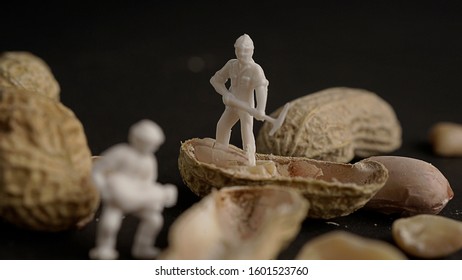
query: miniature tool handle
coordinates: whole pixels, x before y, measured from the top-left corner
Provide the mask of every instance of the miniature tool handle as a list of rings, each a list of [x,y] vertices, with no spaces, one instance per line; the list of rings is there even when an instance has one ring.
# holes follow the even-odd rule
[[[259,115],[259,113],[257,109],[250,106],[244,102],[238,99],[231,95],[227,95],[223,97],[227,106],[235,107],[243,110],[247,112],[254,117],[260,116]],[[273,127],[272,128],[269,133],[270,136],[274,134],[282,125],[284,121],[288,111],[290,107],[290,103],[286,103],[284,107],[278,117],[276,118],[270,117],[272,116],[265,115],[262,117],[264,121],[267,121],[271,123]]]

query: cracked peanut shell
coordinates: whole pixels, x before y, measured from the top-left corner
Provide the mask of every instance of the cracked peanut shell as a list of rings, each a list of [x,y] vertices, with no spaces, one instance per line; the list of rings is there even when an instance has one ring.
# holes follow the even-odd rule
[[[234,186],[227,188],[213,191],[181,215],[172,225],[169,231],[169,248],[161,254],[161,259],[275,259],[278,255],[297,235],[308,210],[308,203],[297,191],[274,186],[264,186],[257,188],[238,186]]]
[[[355,156],[364,157],[390,152],[400,147],[401,143],[401,126],[392,107],[385,101],[374,93],[366,90],[342,87],[337,87],[310,94],[292,101],[284,122],[274,135],[270,136],[269,132],[273,126],[265,121],[258,134],[257,141],[257,152],[267,154],[303,157],[338,162],[350,162]],[[271,115],[277,116],[282,109],[282,106]]]
[[[197,195],[204,196],[216,189],[237,185],[258,187],[264,185],[276,185],[300,191],[309,202],[311,207],[307,217],[327,219],[350,214],[363,206],[385,183],[388,177],[388,171],[381,163],[372,161],[349,164],[322,161],[305,158],[286,157],[273,155],[257,154],[257,166],[248,166],[245,152],[231,144],[227,150],[214,148],[215,139],[206,138],[202,139],[194,138],[182,143],[178,162],[180,173],[186,185]]]
[[[91,156],[82,125],[73,112],[61,104],[47,97],[15,88],[0,88],[0,217],[9,222],[28,229],[47,231],[59,231],[81,226],[90,220],[99,203],[99,195],[90,178],[91,162]]]

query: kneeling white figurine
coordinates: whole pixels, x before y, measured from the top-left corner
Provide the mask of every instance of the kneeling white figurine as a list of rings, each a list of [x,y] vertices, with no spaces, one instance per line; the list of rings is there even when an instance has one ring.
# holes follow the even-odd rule
[[[162,212],[164,207],[170,207],[175,205],[177,200],[177,187],[171,184],[163,185],[157,183],[157,161],[153,154],[164,141],[165,137],[161,128],[155,123],[149,120],[142,120],[131,127],[129,133],[129,144],[119,144],[105,151],[93,166],[93,178],[95,185],[100,189],[103,205],[102,212],[97,230],[96,247],[91,250],[89,254],[91,259],[118,259],[118,253],[115,248],[118,233],[124,214],[131,214],[136,216],[141,220],[134,238],[134,243],[132,249],[132,255],[136,258],[146,259],[155,258],[161,251],[154,246],[158,234],[163,225],[163,219]]]

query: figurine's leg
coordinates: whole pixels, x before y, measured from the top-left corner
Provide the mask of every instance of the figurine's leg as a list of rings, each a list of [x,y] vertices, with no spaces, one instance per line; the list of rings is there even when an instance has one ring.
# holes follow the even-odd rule
[[[228,107],[227,106],[224,112],[219,120],[217,124],[216,133],[216,143],[221,146],[226,148],[229,144],[231,135],[231,131],[232,127],[236,124],[239,119],[238,115],[235,111],[235,109]]]
[[[154,247],[155,241],[160,230],[163,225],[163,218],[160,211],[155,211],[152,210],[141,213],[140,217],[141,221],[136,233],[132,250],[132,254],[135,258],[144,259],[151,259],[156,257],[160,253],[159,249]]]
[[[123,213],[120,209],[110,206],[105,206],[103,210],[97,230],[96,247],[91,250],[89,254],[91,259],[116,259],[118,256],[118,252],[115,250],[118,230],[119,231],[122,219]]]
[[[256,151],[256,147],[255,140],[253,132],[253,117],[246,113],[241,113],[241,118],[240,116],[241,122],[241,133],[243,145],[243,147],[246,152],[249,161],[249,165],[255,166],[256,162],[255,155]]]

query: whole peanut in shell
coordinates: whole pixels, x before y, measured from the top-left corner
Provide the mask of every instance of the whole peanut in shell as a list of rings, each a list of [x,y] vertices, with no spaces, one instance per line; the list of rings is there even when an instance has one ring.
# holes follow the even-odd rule
[[[454,193],[448,181],[442,173],[434,166],[422,160],[407,157],[391,156],[378,156],[365,159],[382,163],[388,170],[389,176],[385,184],[367,203],[364,207],[388,214],[396,213],[403,215],[430,214],[436,214],[440,212],[453,197]]]
[[[0,88],[0,216],[5,220],[24,228],[45,231],[59,231],[81,226],[91,219],[99,203],[99,195],[90,178],[91,163],[91,156],[82,125],[73,112],[60,103],[45,96],[12,87]]]
[[[272,127],[270,123],[265,122],[259,132],[257,139],[257,152],[265,154],[272,154],[286,156],[304,157],[335,162],[350,162],[355,156],[364,157],[390,152],[400,147],[401,143],[401,126],[392,107],[384,100],[374,93],[366,90],[342,87],[325,89],[319,92],[313,93],[292,101],[284,122],[274,135],[270,136],[269,133]],[[271,115],[277,116],[282,109],[282,106]]]
[[[46,96],[57,101],[60,99],[60,87],[51,71],[50,67],[40,58],[29,52],[12,51],[0,54],[0,87],[13,87]]]

